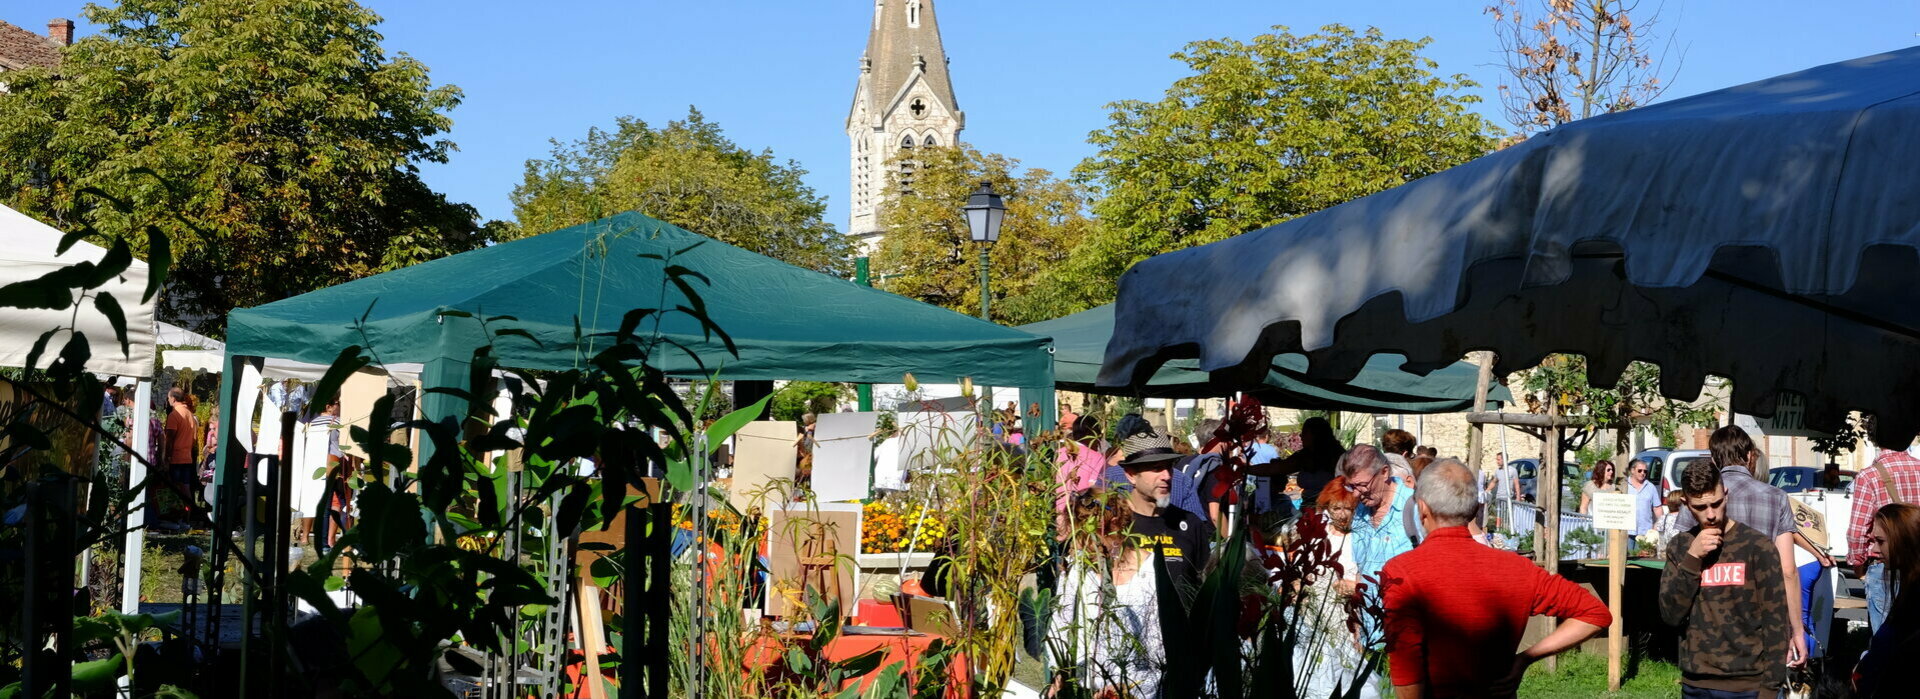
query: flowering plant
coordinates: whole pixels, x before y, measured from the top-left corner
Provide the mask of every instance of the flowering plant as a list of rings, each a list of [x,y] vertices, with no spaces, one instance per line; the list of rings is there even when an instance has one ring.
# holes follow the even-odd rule
[[[1211,480],[1210,497],[1228,504],[1238,504],[1240,487],[1245,478],[1244,469],[1249,465],[1247,458],[1256,434],[1267,425],[1265,410],[1258,400],[1249,395],[1230,403],[1227,416],[1202,448],[1203,453],[1221,446],[1227,447],[1222,450],[1223,463],[1219,478]]]
[[[875,500],[863,506],[861,552],[866,553],[886,553],[903,552],[910,548],[916,551],[927,551],[947,536],[947,525],[943,516],[918,504],[898,507],[885,501]],[[919,528],[916,536],[915,527],[917,522]]]

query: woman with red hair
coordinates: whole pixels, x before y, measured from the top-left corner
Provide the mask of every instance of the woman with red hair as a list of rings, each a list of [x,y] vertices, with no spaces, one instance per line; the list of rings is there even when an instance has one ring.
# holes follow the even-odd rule
[[[1349,539],[1355,510],[1359,503],[1358,495],[1346,488],[1344,477],[1336,476],[1320,490],[1314,502],[1317,511],[1310,513],[1324,522],[1324,527],[1301,526],[1302,531],[1316,530],[1309,535],[1324,537],[1339,571],[1337,575],[1324,575],[1316,580],[1306,580],[1308,585],[1296,614],[1304,615],[1295,620],[1302,630],[1301,641],[1294,654],[1294,667],[1298,696],[1334,696],[1337,688],[1347,688],[1360,683],[1359,697],[1374,699],[1380,696],[1372,678],[1364,675],[1359,630],[1351,621],[1348,606],[1361,579]]]

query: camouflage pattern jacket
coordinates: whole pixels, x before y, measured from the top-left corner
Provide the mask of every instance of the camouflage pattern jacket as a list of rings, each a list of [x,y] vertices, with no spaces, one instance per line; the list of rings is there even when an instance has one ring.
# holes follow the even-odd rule
[[[1730,521],[1724,530],[1721,546],[1702,560],[1687,553],[1700,529],[1681,532],[1669,544],[1659,590],[1659,609],[1666,624],[1683,628],[1679,661],[1685,685],[1735,692],[1777,687],[1786,680],[1786,663],[1791,627],[1780,558],[1773,542],[1751,527]]]

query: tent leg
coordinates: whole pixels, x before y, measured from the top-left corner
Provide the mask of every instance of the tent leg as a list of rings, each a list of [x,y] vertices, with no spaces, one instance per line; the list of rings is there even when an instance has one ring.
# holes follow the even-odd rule
[[[146,463],[129,454],[127,479],[130,487],[139,487],[140,491],[130,503],[126,516],[125,552],[123,558],[121,611],[126,614],[138,614],[144,548],[144,527],[147,513],[151,503],[150,490],[143,485],[149,474]],[[150,443],[150,411],[152,383],[148,378],[137,381],[132,435],[129,444],[138,450],[144,451],[146,445]]]
[[[424,420],[456,430],[469,411],[468,400],[459,396],[434,389],[450,389],[464,393],[472,391],[469,362],[442,357],[428,361],[421,376],[422,394],[418,404]],[[437,448],[431,435],[421,435],[416,450],[418,464],[428,464]],[[459,434],[455,432],[451,435],[457,439]]]
[[[1019,389],[1020,403],[1027,408],[1023,413],[1024,423],[1023,427],[1030,441],[1037,440],[1042,433],[1054,429],[1057,418],[1057,403],[1053,387],[1026,387]]]
[[[237,479],[249,479],[248,461],[251,455],[251,431],[263,363],[261,358],[226,354],[220,402],[221,418],[218,425],[214,493],[215,526],[211,537],[230,537],[234,527],[236,492],[250,494]],[[220,642],[226,566],[230,557],[230,546],[224,541],[210,542],[212,580],[206,596],[206,642],[218,650]],[[240,694],[246,694],[243,676]],[[245,501],[250,515],[251,497]],[[251,556],[251,551],[243,551],[242,556]]]

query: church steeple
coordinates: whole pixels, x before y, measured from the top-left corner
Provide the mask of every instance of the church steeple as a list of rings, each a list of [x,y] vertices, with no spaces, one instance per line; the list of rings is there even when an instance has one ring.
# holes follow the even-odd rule
[[[955,98],[932,0],[876,0],[873,20],[865,52],[861,55],[859,78],[846,126],[851,148],[851,218],[847,233],[858,238],[866,254],[878,245],[882,233],[876,217],[882,202],[896,192],[888,191],[886,165],[899,149],[955,145],[965,120]]]

